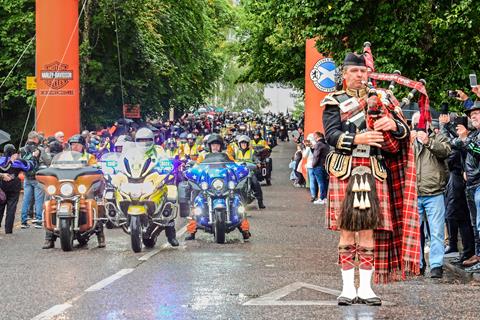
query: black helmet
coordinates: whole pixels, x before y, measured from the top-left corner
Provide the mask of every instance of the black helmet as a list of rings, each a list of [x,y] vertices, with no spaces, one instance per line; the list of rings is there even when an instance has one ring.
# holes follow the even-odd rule
[[[207,140],[207,145],[210,147],[211,144],[216,143],[220,144],[221,146],[221,150],[223,150],[224,142],[223,138],[218,134],[214,134],[216,133],[212,134],[211,134]],[[211,151],[211,148],[210,149]]]
[[[13,144],[6,144],[3,149],[4,155],[4,156],[9,157],[18,152]]]
[[[79,134],[77,134],[73,136],[68,140],[68,142],[70,145],[74,143],[78,143],[84,146],[86,145],[86,141],[85,141],[84,137]]]

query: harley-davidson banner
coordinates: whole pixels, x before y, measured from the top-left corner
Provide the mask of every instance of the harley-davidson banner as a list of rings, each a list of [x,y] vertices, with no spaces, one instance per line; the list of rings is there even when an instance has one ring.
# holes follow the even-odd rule
[[[37,84],[36,130],[44,132],[47,137],[62,130],[67,138],[80,131],[80,121],[79,72],[79,38],[77,21],[78,17],[78,0],[44,0],[36,2],[36,52],[37,68],[36,72]]]

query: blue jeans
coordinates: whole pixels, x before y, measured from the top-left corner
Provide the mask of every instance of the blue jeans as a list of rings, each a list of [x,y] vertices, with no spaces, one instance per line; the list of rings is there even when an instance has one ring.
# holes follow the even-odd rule
[[[309,186],[312,199],[313,198],[317,198],[318,191],[318,187],[317,182],[315,178],[314,173],[312,168],[307,168],[308,178],[309,182]]]
[[[318,166],[312,169],[315,178],[318,184],[320,191],[320,199],[324,200],[327,196],[329,180],[329,176],[326,170],[323,166]]]
[[[35,215],[37,220],[41,221],[42,219],[43,204],[45,196],[43,186],[35,180],[25,179],[24,182],[24,194],[22,208],[21,216],[22,224],[27,224],[27,214],[33,200],[34,200],[35,210]]]
[[[441,267],[443,266],[444,254],[445,249],[444,244],[445,237],[444,233],[445,229],[445,205],[444,194],[432,196],[418,196],[418,207],[421,223],[426,215],[430,231],[430,252],[429,256],[430,268]],[[422,257],[424,257],[423,246],[421,250]],[[421,267],[423,267],[423,261],[421,261]]]
[[[475,223],[474,228],[476,228],[478,234],[479,233],[480,235],[480,187],[476,187],[478,188],[475,190],[474,198],[476,209],[476,219]]]

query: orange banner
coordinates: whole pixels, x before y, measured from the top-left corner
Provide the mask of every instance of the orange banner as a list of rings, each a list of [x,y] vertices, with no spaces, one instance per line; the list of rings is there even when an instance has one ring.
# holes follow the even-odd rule
[[[305,76],[305,122],[304,126],[305,138],[311,133],[318,131],[323,132],[322,111],[320,104],[324,97],[329,93],[335,91],[335,73],[336,67],[333,59],[324,57],[319,53],[315,47],[316,39],[308,39],[306,42],[306,53]]]
[[[37,84],[36,129],[45,133],[49,137],[58,131],[63,131],[67,138],[80,132],[79,62],[79,35],[77,22],[78,18],[78,0],[36,0],[36,72]]]

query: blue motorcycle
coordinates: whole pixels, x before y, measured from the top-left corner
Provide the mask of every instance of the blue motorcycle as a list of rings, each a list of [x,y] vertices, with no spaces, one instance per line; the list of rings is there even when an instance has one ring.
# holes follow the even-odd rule
[[[250,187],[248,181],[250,174],[249,169],[245,166],[236,163],[229,159],[227,155],[223,153],[212,153],[207,155],[204,161],[185,171],[185,176],[188,184],[186,192],[182,195],[179,187],[179,197],[181,216],[185,217],[188,216],[191,210],[193,219],[197,221],[197,228],[202,229],[209,233],[213,233],[217,243],[225,243],[225,234],[241,227],[242,223],[247,223],[245,206],[248,201],[244,196]]]

